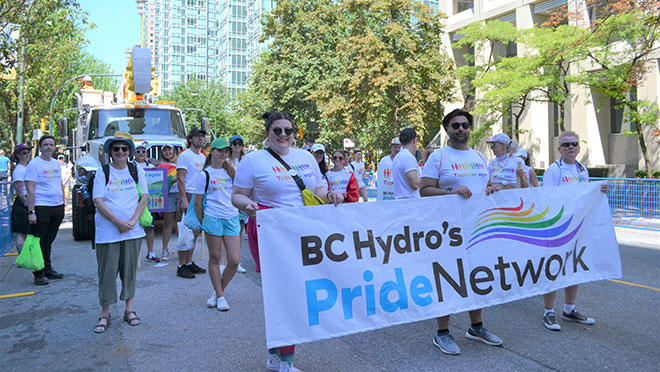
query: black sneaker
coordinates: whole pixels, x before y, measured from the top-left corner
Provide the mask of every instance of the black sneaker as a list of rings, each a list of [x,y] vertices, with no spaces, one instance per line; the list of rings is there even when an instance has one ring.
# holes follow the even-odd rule
[[[51,279],[62,279],[64,275],[52,269],[49,270],[48,269],[45,273],[46,278]]]
[[[179,277],[190,279],[195,278],[195,274],[191,271],[188,265],[183,265],[177,268],[177,274],[175,274]]]
[[[187,265],[192,273],[198,274],[202,274],[206,273],[206,270],[198,266],[193,262],[189,265]]]
[[[591,318],[586,317],[579,313],[577,310],[573,309],[570,314],[565,313],[563,310],[562,315],[562,319],[566,321],[569,321],[587,325],[591,325],[595,323],[595,320]]]
[[[35,275],[34,284],[37,285],[41,286],[44,285],[48,285],[49,283],[48,279],[46,278],[45,274],[37,274],[39,275]]]

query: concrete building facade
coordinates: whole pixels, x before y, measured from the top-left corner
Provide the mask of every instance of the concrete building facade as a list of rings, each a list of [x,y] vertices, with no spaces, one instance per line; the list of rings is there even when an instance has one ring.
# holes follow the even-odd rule
[[[610,167],[610,177],[631,177],[634,169],[644,169],[644,161],[637,138],[633,136],[626,136],[624,132],[631,129],[621,110],[616,108],[616,101],[581,86],[572,85],[572,98],[564,118],[566,129],[578,133],[582,141],[579,160],[589,167]],[[477,57],[489,54],[487,50],[452,49],[452,42],[461,38],[460,29],[475,21],[498,20],[513,23],[519,30],[536,27],[546,21],[551,13],[566,4],[570,12],[582,14],[580,26],[589,27],[590,11],[585,0],[487,0],[441,0],[439,9],[448,16],[444,39],[448,54],[453,56],[457,66],[466,64],[463,54],[472,53]],[[558,110],[550,103],[532,102],[525,111],[521,126],[520,145],[532,153],[534,167],[546,168],[559,157],[557,149],[559,129],[556,123]],[[643,85],[631,93],[641,100],[650,100],[658,104],[660,95],[659,54],[648,63],[648,71]],[[660,138],[653,135],[653,128],[646,128],[645,136],[654,169],[660,169]],[[523,46],[502,46],[496,54],[508,56],[523,52]],[[446,105],[447,112],[464,105],[464,95],[459,95],[456,102]],[[503,130],[501,125],[492,129],[494,133]],[[484,153],[489,154],[488,148],[483,147]]]

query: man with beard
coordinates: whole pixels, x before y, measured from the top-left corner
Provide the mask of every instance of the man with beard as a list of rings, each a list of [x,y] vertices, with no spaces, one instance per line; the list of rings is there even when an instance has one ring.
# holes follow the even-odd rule
[[[484,192],[488,195],[492,193],[493,189],[489,181],[489,174],[486,159],[482,153],[476,150],[469,148],[468,143],[470,133],[473,123],[473,116],[464,110],[455,109],[444,117],[442,124],[449,138],[448,146],[434,151],[424,166],[420,188],[421,197],[440,195],[457,194],[466,199],[470,198],[474,192]],[[489,345],[496,346],[502,345],[501,339],[483,327],[481,309],[469,311],[471,326],[465,334],[468,339],[479,341]],[[456,344],[448,329],[449,323],[449,315],[437,318],[438,330],[432,342],[445,353],[453,355],[460,354],[460,349]]]

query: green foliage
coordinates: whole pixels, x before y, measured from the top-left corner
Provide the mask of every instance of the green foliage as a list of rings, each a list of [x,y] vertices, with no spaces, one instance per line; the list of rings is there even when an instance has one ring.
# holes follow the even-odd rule
[[[312,137],[332,148],[341,146],[342,138],[353,138],[360,147],[371,146],[378,149],[387,149],[389,142],[403,127],[413,126],[421,133],[423,142],[430,140],[438,129],[443,112],[442,102],[450,101],[453,91],[453,69],[449,57],[441,51],[442,15],[413,0],[336,1],[332,0],[282,0],[265,21],[263,40],[270,40],[269,52],[261,55],[262,62],[255,66],[251,94],[265,98],[269,110],[285,110],[291,112],[299,125],[305,130],[305,137]],[[254,107],[244,107],[254,115]]]
[[[608,178],[610,169],[606,167],[588,167],[587,169],[590,178]]]
[[[635,178],[648,178],[648,171],[645,169],[638,169],[633,172]],[[653,170],[652,172],[653,178],[660,178],[660,170]]]

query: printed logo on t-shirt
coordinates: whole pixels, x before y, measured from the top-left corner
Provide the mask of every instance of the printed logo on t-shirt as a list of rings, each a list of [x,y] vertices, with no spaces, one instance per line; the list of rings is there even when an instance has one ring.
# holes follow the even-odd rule
[[[574,183],[587,182],[586,179],[581,176],[577,177],[571,176],[562,176],[561,181],[563,183]]]
[[[136,190],[135,183],[131,177],[127,178],[118,180],[110,180],[108,183],[107,190],[110,192],[118,192],[132,190]]]
[[[218,179],[214,179],[209,182],[209,188],[213,191],[215,191],[227,189],[232,189],[233,185],[231,179],[227,178],[220,178]]]
[[[300,177],[313,177],[314,175],[313,171],[310,171],[311,168],[309,164],[304,163],[300,164],[296,164],[290,165],[291,169],[295,170]],[[272,171],[276,174],[276,178],[281,181],[287,181],[293,178],[289,175],[289,171],[285,167],[281,166],[273,166]],[[309,172],[302,173],[307,170]]]
[[[347,188],[348,182],[348,180],[344,179],[336,179],[331,181],[331,189],[333,190],[342,189],[342,190]]]
[[[48,179],[59,178],[60,176],[58,170],[52,169],[46,169],[41,171],[41,177]]]
[[[471,162],[451,162],[451,168],[454,172],[454,177],[489,177],[488,171],[485,163]]]

